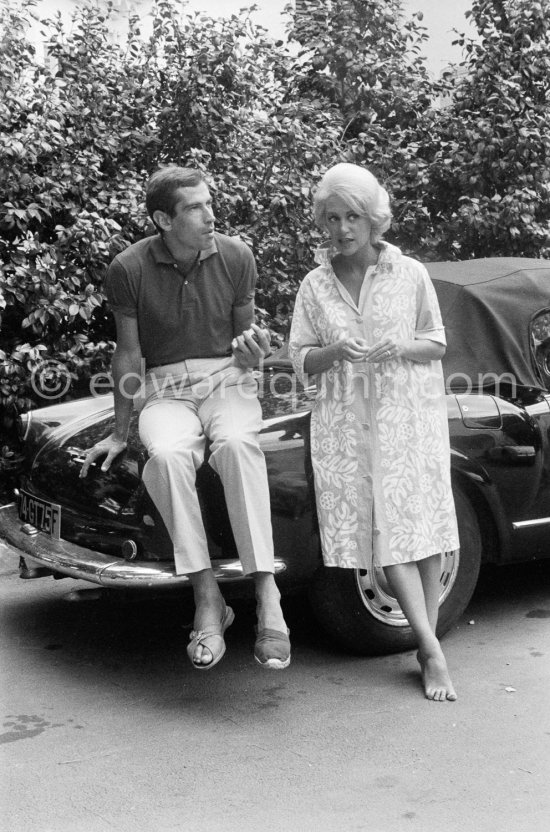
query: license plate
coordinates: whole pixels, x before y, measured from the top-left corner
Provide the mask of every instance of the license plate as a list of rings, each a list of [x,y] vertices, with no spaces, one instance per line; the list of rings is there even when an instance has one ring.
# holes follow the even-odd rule
[[[60,539],[61,513],[61,506],[40,499],[21,490],[19,500],[19,516],[21,520],[30,524],[40,531],[47,533],[53,538]]]

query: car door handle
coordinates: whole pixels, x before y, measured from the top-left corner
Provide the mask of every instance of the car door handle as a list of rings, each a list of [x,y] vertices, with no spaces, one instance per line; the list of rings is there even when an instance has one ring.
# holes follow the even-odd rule
[[[515,445],[511,446],[499,446],[488,451],[489,458],[493,461],[505,463],[520,464],[529,464],[534,461],[536,454],[534,446],[528,446]]]

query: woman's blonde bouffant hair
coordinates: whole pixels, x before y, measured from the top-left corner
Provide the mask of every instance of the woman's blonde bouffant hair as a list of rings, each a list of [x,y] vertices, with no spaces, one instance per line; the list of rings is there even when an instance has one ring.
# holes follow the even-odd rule
[[[349,163],[339,163],[326,171],[322,178],[314,195],[313,206],[315,221],[320,228],[326,230],[326,204],[328,199],[333,196],[338,196],[353,210],[360,215],[367,217],[372,227],[372,243],[378,242],[384,233],[391,225],[391,214],[389,197],[387,191],[369,171],[361,166]]]

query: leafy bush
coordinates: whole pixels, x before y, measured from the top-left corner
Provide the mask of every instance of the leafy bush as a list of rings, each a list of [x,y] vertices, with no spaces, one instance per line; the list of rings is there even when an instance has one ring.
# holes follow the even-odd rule
[[[173,15],[166,13],[156,20],[153,63],[159,67],[159,97],[163,105],[159,115],[160,160],[202,165],[213,179],[218,227],[226,233],[237,233],[253,247],[260,277],[256,300],[261,316],[271,327],[275,341],[288,329],[289,317],[298,283],[311,262],[311,249],[316,238],[311,215],[311,186],[340,151],[341,118],[336,113],[332,118],[300,98],[295,98],[293,61],[282,45],[275,45],[261,27],[253,26],[247,16],[213,20],[201,15]]]
[[[437,112],[434,105],[446,86],[429,76],[421,48],[427,38],[420,11],[406,20],[400,0],[334,0],[329,5],[313,0],[301,0],[301,13],[289,33],[301,46],[295,67],[296,83],[300,97],[322,113],[338,113],[342,126],[341,145],[346,159],[365,165],[384,183],[392,198],[393,224],[389,235],[406,251],[417,256],[430,255],[435,233],[431,218],[424,206],[425,189],[428,182],[430,156],[437,144]]]
[[[181,0],[155,0],[151,37],[141,38],[139,17],[132,17],[125,42],[112,43],[110,12],[88,3],[80,4],[69,29],[59,17],[41,22],[48,60],[41,63],[27,35],[27,20],[35,14],[35,0],[5,0],[0,8],[0,177],[4,185],[0,213],[0,410],[9,422],[15,410],[86,392],[90,375],[109,369],[114,333],[100,284],[111,256],[146,233],[148,223],[143,211],[143,183],[160,162],[201,165],[212,176],[219,230],[240,234],[252,245],[259,266],[258,306],[275,342],[286,334],[298,281],[312,264],[311,252],[319,238],[311,219],[311,188],[326,167],[343,158],[365,163],[387,184],[394,204],[393,239],[409,253],[430,259],[513,254],[548,255],[550,48],[548,34],[550,0],[472,0],[472,14],[481,38],[464,44],[466,55],[459,74],[438,83],[429,78],[420,54],[425,34],[419,13],[407,21],[400,0],[300,0],[296,17],[289,6],[289,33],[294,49],[273,41],[245,13],[220,20],[188,12]],[[433,105],[445,93],[445,107]]]
[[[262,314],[275,333],[286,327],[297,280],[309,253],[310,183],[333,157],[339,131],[327,123],[303,123],[298,105],[285,100],[292,82],[290,58],[245,16],[219,21],[200,15],[182,14],[183,5],[173,0],[157,0],[152,34],[147,42],[140,37],[137,18],[132,19],[126,44],[119,46],[109,40],[109,14],[88,3],[80,7],[68,32],[59,18],[42,22],[49,61],[40,64],[26,35],[26,20],[33,15],[34,0],[8,1],[1,9],[0,122],[0,168],[5,196],[0,208],[0,309],[2,313],[2,351],[0,355],[0,407],[21,409],[55,397],[81,394],[91,373],[107,369],[114,345],[112,322],[104,307],[101,280],[111,256],[146,233],[147,221],[143,213],[143,188],[148,175],[159,163],[197,164],[208,170],[218,194],[217,208],[221,230],[240,234],[254,246],[261,277],[258,299]]]
[[[440,230],[438,247],[440,256],[460,259],[494,256],[550,257],[550,0],[473,0],[469,16],[478,28],[477,40],[462,40],[467,55],[454,79],[450,75],[452,98],[437,122],[437,142],[434,146],[425,201]]]
[[[137,220],[146,170],[152,163],[157,145],[153,127],[144,120],[150,93],[140,82],[145,74],[135,26],[131,28],[127,50],[124,55],[107,41],[107,20],[91,6],[78,11],[70,36],[65,33],[60,19],[45,23],[45,38],[50,59],[46,67],[36,60],[33,47],[25,37],[25,22],[34,4],[32,0],[19,4],[8,3],[1,11],[0,112],[0,169],[5,195],[0,211],[0,301],[2,308],[2,347],[0,371],[0,403],[24,408],[38,399],[39,385],[33,383],[32,370],[43,361],[63,361],[76,382],[92,363],[106,368],[113,348],[105,334],[112,336],[102,309],[101,281],[105,266],[116,250],[123,248],[142,231],[143,223]]]

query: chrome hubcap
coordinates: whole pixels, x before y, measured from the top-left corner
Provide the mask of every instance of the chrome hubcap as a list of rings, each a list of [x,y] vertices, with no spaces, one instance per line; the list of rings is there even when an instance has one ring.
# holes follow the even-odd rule
[[[355,575],[360,597],[365,606],[373,617],[389,626],[400,627],[409,626],[400,606],[391,591],[382,568],[374,566],[366,570],[356,570]],[[457,576],[459,564],[459,550],[443,553],[441,561],[440,592],[439,605],[443,603],[451,591]]]

